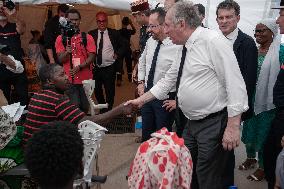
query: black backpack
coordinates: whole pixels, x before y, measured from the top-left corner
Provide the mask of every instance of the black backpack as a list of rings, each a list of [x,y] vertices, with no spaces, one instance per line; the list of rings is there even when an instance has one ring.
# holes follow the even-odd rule
[[[87,44],[87,34],[84,32],[81,33],[82,38],[82,42],[85,48],[86,48]],[[65,48],[67,44],[67,37],[65,36],[62,37],[62,42],[64,46]]]

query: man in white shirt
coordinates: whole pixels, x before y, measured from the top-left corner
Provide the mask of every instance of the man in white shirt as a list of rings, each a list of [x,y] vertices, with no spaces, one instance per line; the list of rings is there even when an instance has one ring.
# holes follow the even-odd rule
[[[239,145],[240,141],[240,128],[241,114],[248,109],[247,95],[245,85],[238,66],[238,63],[232,49],[224,37],[209,29],[201,27],[201,22],[192,3],[182,1],[174,4],[167,13],[165,20],[165,33],[168,34],[174,44],[184,44],[183,50],[177,54],[176,61],[168,71],[165,78],[161,79],[151,90],[137,99],[127,102],[140,107],[145,103],[155,98],[161,99],[170,91],[173,86],[177,85],[177,93],[178,105],[182,111],[189,120],[183,133],[184,140],[191,153],[194,167],[193,178],[191,186],[192,189],[226,189],[233,184],[233,175],[226,176],[228,169],[235,169],[231,165],[229,161],[233,155],[233,149]]]
[[[217,6],[216,14],[217,16],[216,20],[222,33],[230,42],[232,46],[240,68],[243,77],[245,82],[248,95],[249,110],[242,115],[243,120],[249,119],[253,114],[253,95],[255,90],[257,74],[258,56],[258,51],[255,43],[252,37],[242,32],[237,26],[240,19],[240,7],[236,1],[232,0],[226,0],[222,2]]]
[[[94,38],[97,48],[96,59],[94,65],[93,76],[95,81],[95,89],[96,87],[95,94],[96,98],[99,104],[103,104],[108,103],[108,109],[103,109],[99,112],[103,113],[107,111],[112,109],[114,103],[115,89],[115,84],[116,74],[119,58],[123,56],[124,52],[125,52],[126,42],[121,36],[119,30],[112,29],[107,27],[108,23],[108,15],[104,12],[97,12],[96,17],[98,28],[93,30],[89,31],[89,34]],[[103,92],[103,88],[105,89]]]
[[[143,95],[145,90],[146,92],[150,89],[161,79],[165,76],[165,74],[169,69],[174,61],[175,61],[174,56],[182,46],[174,45],[167,35],[164,32],[164,22],[166,13],[163,8],[157,8],[151,11],[149,19],[148,31],[152,34],[152,37],[148,39],[144,50],[139,60],[138,67],[138,92],[139,96]],[[176,94],[175,92],[175,88],[172,88],[166,97],[161,99],[156,99],[143,105],[141,110],[142,120],[142,142],[150,139],[152,133],[164,127],[171,131],[174,118],[174,113],[168,112],[163,106],[163,100],[168,99],[175,99]]]

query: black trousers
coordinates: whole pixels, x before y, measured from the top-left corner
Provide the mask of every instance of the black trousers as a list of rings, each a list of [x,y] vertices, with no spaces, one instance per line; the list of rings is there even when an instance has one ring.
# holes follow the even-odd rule
[[[83,87],[83,84],[73,84],[67,92],[67,94],[69,97],[71,102],[75,104],[79,107],[81,111],[85,112],[87,115],[89,108],[89,103]]]
[[[179,107],[177,105],[177,109],[175,111],[175,118],[176,130],[176,134],[180,137],[182,137],[183,132],[188,120],[187,118],[183,113]]]
[[[127,50],[126,51],[122,57],[120,57],[120,60],[118,62],[118,68],[117,73],[118,71],[117,80],[122,80],[123,67],[123,63],[125,59],[125,61],[127,70],[128,77],[128,80],[131,81],[132,71],[132,52],[130,48]]]
[[[222,140],[225,129],[227,125],[227,110],[223,110],[212,114],[203,119],[199,120],[189,120],[184,130],[183,135],[184,141],[190,152],[193,160],[193,174],[191,186],[191,189],[228,189],[228,187],[234,184],[234,174],[232,174],[234,169],[234,164],[230,163],[234,160],[234,151],[224,151],[222,144]]]
[[[20,102],[22,106],[23,105],[28,105],[28,81],[26,76],[24,71],[24,73],[18,74],[11,73],[11,75],[5,79],[3,78],[0,79],[0,88],[3,92],[9,104],[16,102]],[[11,99],[11,85],[15,86],[14,87],[15,92],[16,96],[16,99]]]
[[[283,148],[281,145],[281,140],[284,135],[284,108],[277,110],[276,115],[272,123],[271,128],[267,137],[266,141],[264,145],[264,169],[266,177],[266,179],[268,183],[268,188],[274,189],[275,179],[275,175],[276,163],[277,157]]]
[[[98,102],[100,104],[108,103],[109,106],[108,109],[102,109],[101,112],[105,112],[112,109],[114,103],[115,91],[115,86],[116,70],[115,63],[112,64],[112,65],[105,67],[101,67],[101,68],[96,66],[94,69],[94,75],[93,77],[95,81],[95,95]],[[103,91],[103,87],[104,89],[106,91]],[[105,97],[104,95],[105,92]]]

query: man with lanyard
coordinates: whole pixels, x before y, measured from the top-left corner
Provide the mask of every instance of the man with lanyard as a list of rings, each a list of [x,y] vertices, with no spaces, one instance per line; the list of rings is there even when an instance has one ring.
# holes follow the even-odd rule
[[[10,54],[16,60],[23,62],[22,58],[23,54],[21,47],[21,42],[20,37],[25,31],[25,23],[17,18],[15,23],[8,22],[8,15],[12,16],[12,15],[16,16],[16,9],[10,10],[6,7],[4,7],[1,0],[0,11],[0,44],[8,46],[7,54]],[[10,98],[11,90],[11,85],[13,85],[15,92],[18,97],[18,101],[23,105],[28,105],[28,82],[26,77],[25,72],[21,73],[14,73],[7,69],[6,68],[5,64],[0,64],[0,87],[9,103],[12,103]]]
[[[283,148],[281,145],[281,140],[284,135],[284,64],[282,61],[280,69],[274,88],[273,93],[273,102],[277,109],[275,117],[272,123],[270,131],[268,135],[267,140],[264,147],[264,169],[266,177],[268,184],[268,189],[274,189],[275,181],[275,176],[276,160],[278,155]],[[279,6],[272,9],[279,9],[279,16],[276,22],[279,26],[280,34],[284,34],[284,0],[281,1]]]
[[[58,57],[59,62],[62,63],[64,69],[70,80],[72,84],[68,93],[70,99],[74,104],[78,105],[81,110],[87,113],[89,108],[89,104],[83,87],[82,81],[91,79],[93,78],[91,64],[94,60],[95,56],[96,48],[94,41],[91,35],[81,32],[72,35],[71,42],[68,36],[62,35],[58,36],[56,40],[55,46]],[[79,11],[75,9],[70,9],[67,13],[67,19],[72,22],[75,28],[79,31],[79,27],[81,18]],[[72,54],[72,60],[70,60],[70,54]]]

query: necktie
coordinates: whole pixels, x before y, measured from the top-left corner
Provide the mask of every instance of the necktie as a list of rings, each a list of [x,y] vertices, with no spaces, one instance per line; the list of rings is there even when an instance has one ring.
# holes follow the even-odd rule
[[[151,66],[148,76],[147,82],[147,86],[146,91],[149,91],[153,86],[154,75],[157,61],[158,54],[160,49],[160,47],[162,43],[163,42],[159,41],[155,50]]]
[[[183,47],[181,61],[178,73],[176,85],[176,92],[178,92],[179,84],[180,86],[180,81],[182,74],[183,68],[185,61],[186,53],[187,49],[184,45]]]
[[[180,80],[182,75],[183,68],[185,61],[186,54],[187,50],[185,46],[183,46],[181,61],[178,73],[176,85],[176,93],[178,93],[178,89],[180,84]],[[184,116],[182,112],[178,106],[179,102],[178,104],[178,98],[176,95],[176,125],[177,127],[181,127],[183,126],[182,123],[181,119],[183,115]]]
[[[100,65],[102,64],[102,56],[103,42],[103,33],[105,32],[100,32],[101,36],[99,43],[99,46],[97,56],[97,64]]]

